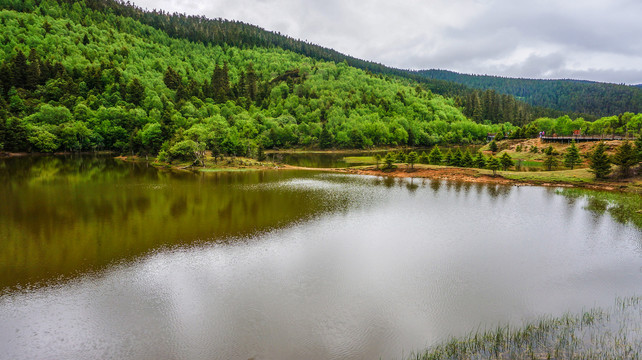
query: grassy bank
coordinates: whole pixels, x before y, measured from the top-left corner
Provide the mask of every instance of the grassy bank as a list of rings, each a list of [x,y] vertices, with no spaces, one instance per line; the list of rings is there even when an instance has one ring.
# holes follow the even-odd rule
[[[640,359],[642,351],[642,298],[638,297],[617,298],[614,306],[608,309],[592,309],[576,314],[568,314],[558,317],[545,317],[527,323],[520,327],[501,326],[493,329],[476,331],[462,338],[454,338],[449,341],[436,345],[422,352],[411,355],[410,359],[424,360],[441,359]]]

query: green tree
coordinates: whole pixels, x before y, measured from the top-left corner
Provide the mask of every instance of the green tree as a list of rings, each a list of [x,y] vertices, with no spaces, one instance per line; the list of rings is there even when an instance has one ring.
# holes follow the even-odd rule
[[[323,149],[327,149],[331,147],[332,147],[332,143],[333,141],[332,136],[329,131],[326,124],[324,124],[326,123],[322,124],[322,129],[321,133],[319,137],[319,146]]]
[[[463,154],[461,162],[461,166],[466,167],[472,167],[474,164],[474,162],[471,154],[469,150],[467,149]]]
[[[576,145],[574,140],[573,139],[570,146],[567,150],[564,156],[564,165],[569,168],[574,169],[574,166],[582,163],[580,155],[579,150]]]
[[[379,163],[381,162],[382,158],[382,156],[378,153],[373,156],[373,157],[375,161],[376,169],[379,169]]]
[[[541,151],[546,155],[544,162],[543,160],[543,164],[546,168],[549,171],[558,166],[559,162],[557,156],[559,153],[551,146],[553,145],[548,145],[550,146],[546,148]]]
[[[490,156],[487,162],[487,168],[493,171],[493,176],[496,176],[496,172],[501,166],[500,160],[497,158],[493,156]]]
[[[435,165],[441,165],[442,161],[442,154],[439,148],[440,147],[434,146],[428,156],[429,160],[429,163]]]
[[[478,168],[482,169],[486,167],[486,159],[482,152],[478,152],[474,160],[474,165],[477,169]]]
[[[453,154],[450,148],[444,157],[444,161],[448,166],[452,166],[453,162]]]
[[[418,158],[418,156],[416,152],[414,151],[412,151],[407,155],[406,160],[407,164],[409,164],[411,169],[415,168],[414,167],[414,164],[417,162]]]
[[[384,165],[385,163],[384,169],[394,169],[395,155],[393,152],[388,152],[385,157],[384,160]]]
[[[135,77],[131,80],[127,86],[127,100],[137,106],[141,104],[145,96],[145,89],[143,85],[139,79]]]
[[[611,163],[607,154],[606,153],[606,146],[604,142],[600,142],[595,148],[591,154],[589,158],[589,171],[593,173],[597,179],[605,179],[611,172]]]
[[[489,150],[493,153],[497,152],[498,151],[498,147],[497,142],[493,139],[489,144]]]
[[[504,152],[500,159],[501,166],[504,171],[509,170],[507,169],[514,165],[514,162],[511,156],[506,152]]]
[[[617,148],[612,160],[613,164],[618,165],[619,167],[619,172],[621,177],[626,177],[630,176],[630,172],[631,168],[638,162],[635,150],[632,145],[627,139]]]
[[[422,164],[428,164],[429,162],[429,158],[425,151],[422,151],[421,155],[419,157],[418,162]]]

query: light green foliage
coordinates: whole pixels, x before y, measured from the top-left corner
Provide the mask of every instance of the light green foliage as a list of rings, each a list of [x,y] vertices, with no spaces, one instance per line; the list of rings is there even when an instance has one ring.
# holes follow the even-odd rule
[[[440,147],[434,146],[430,153],[428,157],[429,159],[429,163],[435,165],[441,165],[442,161],[442,154],[439,148]]]
[[[422,164],[428,164],[429,162],[429,158],[425,151],[422,151],[422,152],[418,159],[418,162]]]
[[[166,33],[110,12],[98,12],[87,7],[54,2],[42,2],[34,13],[0,10],[0,28],[4,41],[0,48],[0,74],[3,62],[12,68],[15,59],[26,80],[37,65],[46,78],[7,92],[4,99],[12,116],[23,117],[28,124],[47,124],[57,126],[46,131],[54,137],[39,134],[44,141],[36,141],[40,149],[66,148],[79,150],[102,149],[141,152],[159,152],[158,127],[148,128],[148,124],[159,124],[161,132],[160,140],[172,145],[188,139],[204,143],[212,151],[246,155],[252,144],[270,148],[304,146],[321,147],[369,148],[375,146],[432,146],[438,143],[469,143],[482,141],[488,132],[496,132],[503,128],[513,128],[510,124],[487,125],[475,123],[465,117],[452,101],[426,91],[417,91],[417,84],[406,80],[372,75],[343,63],[320,61],[277,48],[218,46],[169,37]],[[66,124],[81,122],[89,132],[75,143]],[[204,141],[199,124],[206,124],[210,133]],[[220,117],[225,124],[211,127],[211,118]],[[24,55],[16,60],[18,52]]]
[[[170,161],[174,160],[191,161],[195,161],[199,160],[202,156],[201,152],[203,151],[205,147],[204,144],[199,144],[192,140],[183,140],[170,147],[167,153]]]

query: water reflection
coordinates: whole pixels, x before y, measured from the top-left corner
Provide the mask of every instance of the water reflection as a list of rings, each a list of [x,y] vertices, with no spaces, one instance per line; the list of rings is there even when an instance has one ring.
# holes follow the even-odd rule
[[[121,163],[98,164],[104,171],[88,176],[92,165],[59,170],[43,164],[25,172],[26,183],[7,181],[8,201],[0,206],[0,256],[4,282],[13,274],[27,280],[50,275],[47,285],[20,291],[6,288],[0,299],[0,359],[60,358],[319,359],[397,358],[442,340],[505,323],[513,326],[547,313],[553,315],[613,303],[613,298],[640,292],[641,230],[604,216],[598,221],[584,208],[585,200],[570,205],[567,199],[548,189],[332,174],[291,172],[212,174],[173,174]],[[73,271],[65,262],[73,263],[80,272],[104,262],[112,264],[56,283],[50,279]],[[32,180],[46,168],[46,181]],[[38,271],[39,261],[52,272]]]
[[[304,187],[294,188],[285,186],[269,188],[255,187],[262,184],[276,184],[313,175],[297,172],[264,172],[195,174],[159,171],[144,164],[125,163],[106,157],[36,157],[3,159],[0,175],[4,181],[0,185],[4,197],[0,209],[0,287],[39,282],[103,267],[112,262],[133,258],[157,248],[187,244],[201,240],[222,239],[284,226],[350,204],[351,193],[333,191],[330,197],[325,190]]]

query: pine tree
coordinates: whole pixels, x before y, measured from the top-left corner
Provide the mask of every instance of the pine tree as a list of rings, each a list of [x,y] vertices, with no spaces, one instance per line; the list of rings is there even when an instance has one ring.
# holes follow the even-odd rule
[[[498,151],[498,147],[497,142],[493,139],[489,144],[489,150],[493,153],[494,153]],[[496,134],[499,135],[499,134],[500,133]]]
[[[631,144],[627,139],[618,147],[613,157],[613,163],[619,166],[620,177],[628,177],[630,174],[630,170],[637,162],[637,158],[635,150]]]
[[[472,167],[473,165],[473,159],[471,154],[469,150],[466,150],[463,154],[461,162],[461,166],[464,167]]]
[[[453,154],[451,150],[449,149],[444,158],[445,165],[452,166],[453,160]]]
[[[392,152],[388,152],[385,157],[384,159],[384,163],[385,163],[384,169],[392,169],[394,166],[395,158],[395,154]]]
[[[407,155],[406,160],[407,164],[409,164],[411,169],[415,168],[414,167],[414,164],[417,162],[418,156],[416,152],[414,150]]]
[[[486,159],[482,152],[478,152],[477,155],[474,160],[474,165],[477,169],[478,168],[482,169],[486,167]]]
[[[441,165],[442,161],[442,154],[440,150],[437,146],[434,146],[430,153],[428,157],[429,159],[429,163],[435,165]]]
[[[426,155],[425,151],[422,151],[422,152],[418,159],[418,162],[422,164],[427,164],[429,163],[429,159],[427,153]]]
[[[509,170],[507,169],[514,165],[514,162],[511,156],[506,152],[504,152],[500,159],[501,166],[504,171]]]
[[[140,105],[145,96],[145,91],[144,87],[138,78],[134,77],[127,86],[126,93],[127,91],[127,101],[138,106]]]
[[[493,156],[490,156],[487,162],[487,168],[493,171],[493,176],[496,176],[496,171],[500,168],[501,164],[499,159]]]
[[[170,66],[169,65],[164,75],[163,80],[165,84],[168,88],[173,90],[177,90],[182,83],[182,79],[180,75]]]
[[[600,142],[596,147],[592,153],[589,159],[589,171],[593,173],[597,179],[605,179],[611,172],[611,164],[607,154],[605,153],[606,149],[606,146],[604,142]]]
[[[323,149],[327,149],[331,147],[332,147],[332,143],[333,141],[332,136],[329,131],[328,132],[327,126],[324,122],[322,125],[322,130],[319,137],[319,146]]]
[[[550,171],[554,168],[559,164],[559,162],[557,158],[558,152],[551,146],[553,145],[548,145],[550,146],[546,148],[541,151],[546,155],[545,161],[544,159],[543,164],[545,166],[548,171]]]
[[[461,149],[457,149],[457,150],[453,152],[451,164],[448,164],[452,166],[461,167],[462,165],[462,159],[463,155],[461,151]]]
[[[564,165],[574,170],[574,166],[582,163],[580,155],[579,150],[576,145],[574,140],[573,139],[570,146],[567,150],[564,156]]]
[[[18,50],[16,55],[13,60],[12,65],[12,73],[13,85],[17,88],[24,88],[26,83],[26,78],[28,69],[27,60],[25,56],[22,51]]]

